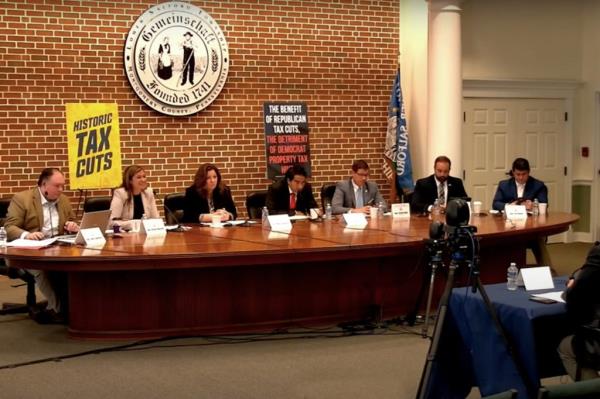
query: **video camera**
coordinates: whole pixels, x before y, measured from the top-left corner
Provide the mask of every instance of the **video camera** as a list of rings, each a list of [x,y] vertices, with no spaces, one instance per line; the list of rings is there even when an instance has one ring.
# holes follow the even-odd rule
[[[449,250],[452,261],[457,262],[469,261],[475,264],[475,259],[478,255],[479,249],[478,241],[473,237],[477,230],[475,226],[469,226],[470,211],[467,202],[462,199],[453,199],[448,202],[446,209],[446,224],[438,221],[432,222],[430,226],[429,238],[426,242],[427,251],[431,255],[441,253],[445,247]]]

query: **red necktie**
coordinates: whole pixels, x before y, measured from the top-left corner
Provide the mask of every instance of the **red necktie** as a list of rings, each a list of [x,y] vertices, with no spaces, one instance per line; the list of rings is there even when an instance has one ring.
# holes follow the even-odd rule
[[[295,210],[296,208],[296,196],[294,192],[290,193],[290,210]]]

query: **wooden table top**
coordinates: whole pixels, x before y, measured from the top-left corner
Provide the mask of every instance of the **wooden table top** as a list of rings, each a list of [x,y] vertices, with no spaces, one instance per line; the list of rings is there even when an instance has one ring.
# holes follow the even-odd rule
[[[196,226],[185,232],[169,232],[165,237],[150,237],[140,234],[126,233],[120,238],[108,237],[105,246],[99,249],[59,245],[41,249],[6,248],[4,255],[9,266],[57,270],[130,270],[154,268],[164,269],[177,268],[286,263],[309,261],[324,261],[336,259],[396,255],[408,250],[422,250],[423,240],[429,237],[430,218],[415,216],[404,220],[387,216],[369,221],[364,230],[348,229],[338,220],[315,222],[305,220],[295,222],[289,234],[273,232],[262,228],[260,223],[243,226],[216,228]],[[470,225],[475,226],[482,245],[492,239],[521,239],[533,236],[548,236],[566,231],[578,218],[576,214],[553,212],[545,216],[531,217],[521,223],[507,221],[501,217],[487,214],[471,217]]]

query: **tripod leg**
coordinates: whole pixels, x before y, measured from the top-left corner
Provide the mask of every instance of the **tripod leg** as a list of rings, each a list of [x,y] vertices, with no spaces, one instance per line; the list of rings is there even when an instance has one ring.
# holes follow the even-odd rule
[[[523,382],[528,391],[528,394],[532,397],[534,397],[538,388],[537,386],[532,386],[530,382],[531,380],[528,375],[513,346],[510,342],[504,329],[499,320],[496,312],[480,280],[478,275],[475,282],[482,298],[486,309],[493,321],[496,329],[500,336],[509,354],[512,359]]]
[[[440,340],[446,319],[446,315],[451,293],[454,283],[454,276],[457,265],[453,262],[449,265],[449,270],[446,285],[439,305],[439,309],[430,346],[428,353],[427,358],[421,378],[417,394],[417,399],[422,399],[428,397],[430,387],[429,387],[432,369],[437,356]]]
[[[427,282],[430,278],[432,272],[429,263],[423,270],[423,275],[421,284],[415,305],[410,313],[406,317],[406,321],[410,326],[414,326],[425,292],[427,288]]]
[[[425,317],[425,321],[422,330],[422,338],[426,338],[428,334],[430,316],[430,312],[433,293],[434,290],[435,276],[437,268],[437,262],[432,262],[428,294],[426,309]]]

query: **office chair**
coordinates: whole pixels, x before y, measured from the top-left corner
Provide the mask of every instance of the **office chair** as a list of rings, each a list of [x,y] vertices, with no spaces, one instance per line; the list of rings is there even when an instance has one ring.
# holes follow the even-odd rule
[[[322,185],[321,190],[321,194],[322,209],[325,210],[326,205],[329,201],[330,204],[334,195],[336,186],[335,184],[326,183]]]
[[[246,198],[246,207],[248,218],[253,219],[260,219],[262,214],[262,209],[265,205],[268,192],[267,190],[262,190],[249,193]]]
[[[547,386],[539,388],[538,395],[538,399],[559,399],[563,398],[574,399],[595,399],[600,398],[600,378],[590,380],[580,381],[572,383]]]
[[[105,210],[109,210],[110,208],[112,197],[110,196],[99,196],[97,197],[90,197],[86,198],[83,207],[83,212],[91,212]]]
[[[183,217],[184,208],[185,202],[185,192],[180,192],[178,193],[167,194],[164,198],[163,204],[164,208],[164,213],[167,225],[172,225],[179,224]]]
[[[513,389],[506,391],[495,394],[488,396],[482,397],[482,399],[513,399],[517,397],[518,391],[514,389]]]
[[[0,258],[0,275],[5,275],[11,279],[21,279],[26,283],[27,287],[26,303],[3,303],[0,311],[0,315],[23,313],[28,313],[30,309],[36,306],[35,281],[33,276],[24,269],[14,268],[8,267],[3,258]],[[7,215],[8,207],[10,203],[10,199],[2,198],[0,201],[0,226],[3,226]]]

